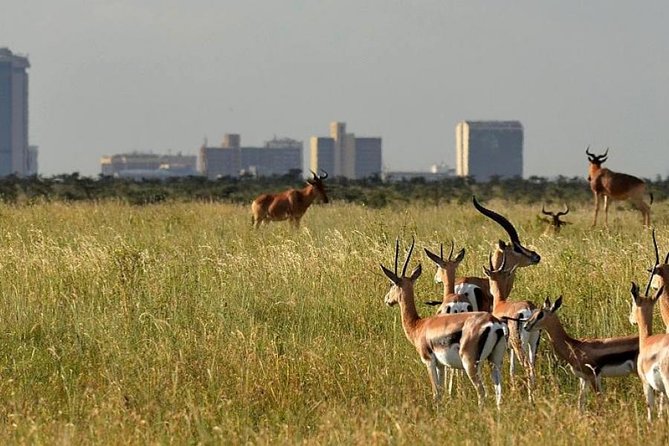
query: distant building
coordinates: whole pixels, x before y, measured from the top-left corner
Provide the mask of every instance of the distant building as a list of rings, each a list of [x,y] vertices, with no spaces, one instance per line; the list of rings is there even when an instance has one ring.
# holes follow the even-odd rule
[[[431,166],[430,171],[385,171],[382,175],[383,181],[390,182],[409,181],[414,179],[421,178],[428,182],[439,181],[447,178],[451,178],[455,176],[455,169],[451,168],[444,164],[436,164]]]
[[[28,75],[26,70],[31,66],[26,57],[15,54],[7,48],[0,48],[0,176],[15,174],[19,176],[33,175],[37,173],[37,147],[29,147],[28,128]]]
[[[196,168],[197,159],[195,155],[163,155],[148,153],[131,153],[127,154],[120,154],[109,156],[103,156],[101,159],[101,175],[135,179],[137,180],[146,179],[156,179],[172,177],[198,175]]]
[[[310,169],[316,171],[323,169],[334,176],[341,176],[352,179],[360,179],[382,174],[382,139],[378,137],[356,137],[351,133],[346,133],[346,124],[342,122],[331,122],[330,127],[330,137],[310,137]]]
[[[200,150],[200,158],[199,171],[210,179],[228,176],[233,177],[238,177],[243,174],[249,174],[255,176],[287,175],[290,171],[302,171],[302,164],[303,142],[287,138],[274,138],[261,147],[241,147],[241,137],[237,134],[226,134],[220,147],[208,147],[204,144]]]
[[[462,121],[456,125],[456,175],[461,176],[470,176],[479,181],[488,181],[492,176],[507,177],[523,176],[523,125],[518,121]]]

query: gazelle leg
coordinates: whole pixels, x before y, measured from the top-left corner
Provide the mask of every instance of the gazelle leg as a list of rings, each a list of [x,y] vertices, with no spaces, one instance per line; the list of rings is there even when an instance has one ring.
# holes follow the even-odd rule
[[[498,365],[493,363],[492,366],[491,376],[495,392],[497,410],[500,408],[502,394],[501,383],[501,374]]]
[[[428,370],[428,374],[431,382],[434,400],[439,401],[441,397],[442,390],[440,381],[439,377],[439,373],[437,364],[436,359],[433,358],[430,362],[426,364]]]
[[[592,226],[596,226],[597,222],[597,219],[600,205],[599,200],[599,195],[595,191],[594,196],[595,203],[594,208],[594,218]]]
[[[645,381],[643,385],[644,387],[644,392],[646,400],[647,414],[647,418],[648,422],[652,422],[652,408],[654,404],[654,391],[650,384]]]
[[[462,362],[465,370],[470,380],[476,389],[478,398],[478,403],[480,407],[482,405],[485,397],[485,389],[482,383],[477,364],[477,361],[470,358],[463,358]]]
[[[585,396],[587,389],[587,381],[583,378],[579,378],[579,390],[578,401],[580,413],[584,411]]]

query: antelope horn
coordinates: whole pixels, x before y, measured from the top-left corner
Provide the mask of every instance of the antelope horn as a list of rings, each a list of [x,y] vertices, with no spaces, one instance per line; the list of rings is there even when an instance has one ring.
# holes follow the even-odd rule
[[[318,178],[318,175],[312,170],[309,171],[311,172],[314,179]]]
[[[399,238],[396,238],[396,247],[395,251],[394,268],[394,273],[396,277],[397,275],[398,268],[398,264],[399,244]]]
[[[653,228],[652,233],[652,237],[654,246],[655,256],[655,262],[654,266],[660,265],[659,264],[659,251],[657,243],[656,238],[655,228]]]
[[[590,145],[588,145],[585,152],[587,156],[591,157],[595,155],[589,152]]]
[[[403,267],[402,273],[402,277],[405,277],[407,268],[415,243],[415,238],[412,237],[412,243],[410,247],[405,261]]]
[[[557,216],[563,216],[568,214],[569,212],[569,208],[565,203],[566,210],[558,213]]]
[[[440,243],[440,258],[443,262],[444,257],[443,250],[443,243]]]
[[[604,154],[599,157],[606,157],[608,153],[609,149],[609,147],[607,147]]]
[[[321,168],[320,171],[324,172],[323,173],[320,177],[319,175],[319,179],[323,180],[327,178],[328,178],[328,172]]]
[[[553,216],[554,216],[553,213],[545,210],[545,205],[542,205],[542,212],[544,215]]]
[[[516,244],[521,245],[521,243],[517,232],[513,225],[503,216],[495,212],[484,207],[477,201],[475,196],[472,197],[474,206],[479,212],[496,222],[506,231],[510,238],[512,243]]]

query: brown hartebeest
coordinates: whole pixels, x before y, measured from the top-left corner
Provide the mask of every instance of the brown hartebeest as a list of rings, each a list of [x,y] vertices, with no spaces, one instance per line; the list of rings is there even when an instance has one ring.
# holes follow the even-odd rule
[[[545,231],[544,230],[544,235],[549,235],[553,234],[556,235],[560,233],[561,227],[572,223],[561,220],[560,217],[569,214],[569,207],[565,205],[566,210],[555,213],[554,212],[545,210],[545,205],[542,205],[542,214],[552,218],[542,218],[540,219],[548,224]]]
[[[506,347],[506,325],[487,312],[475,312],[452,314],[441,314],[425,318],[419,316],[415,305],[414,284],[422,272],[420,263],[407,278],[406,271],[414,245],[410,247],[400,276],[397,271],[399,248],[399,240],[395,247],[395,267],[393,271],[380,264],[383,273],[391,280],[391,287],[384,299],[385,303],[390,306],[399,304],[403,329],[408,340],[414,345],[422,361],[427,368],[435,399],[440,399],[443,388],[445,367],[464,369],[477,391],[479,404],[482,404],[485,392],[479,373],[483,361],[488,360],[492,366],[492,379],[495,388],[496,400],[498,408],[501,401],[501,374],[500,369]]]
[[[589,171],[588,180],[595,199],[595,206],[593,224],[592,226],[596,226],[599,209],[599,200],[603,195],[604,201],[605,225],[608,225],[608,213],[609,201],[615,200],[620,201],[628,200],[639,209],[643,217],[643,222],[646,227],[650,227],[650,206],[644,202],[644,197],[646,193],[646,186],[643,180],[631,175],[615,172],[601,166],[607,159],[608,147],[603,155],[596,155],[589,152],[589,145],[585,150],[589,160]],[[651,205],[653,201],[653,195],[649,193]]]
[[[290,189],[281,193],[275,194],[265,194],[261,195],[254,200],[252,204],[252,223],[256,229],[263,223],[286,220],[295,228],[299,228],[300,220],[303,216],[316,197],[320,196],[325,204],[329,202],[323,181],[328,177],[327,172],[321,168],[323,175],[318,175],[312,171],[312,178],[307,180],[307,185],[301,189]]]
[[[652,408],[654,404],[655,392],[661,392],[662,397],[669,397],[669,333],[652,335],[653,308],[663,291],[661,287],[654,297],[640,295],[638,285],[632,281],[631,293],[633,298],[633,305],[639,332],[639,353],[637,361],[637,371],[642,383],[646,401],[648,422],[652,421]]]
[[[548,297],[541,309],[535,309],[524,325],[524,329],[531,333],[545,330],[556,354],[570,365],[572,373],[580,379],[578,402],[579,408],[583,409],[585,393],[587,389],[587,383],[598,394],[601,390],[601,377],[623,376],[636,372],[636,362],[639,350],[639,336],[627,336],[591,339],[577,339],[570,336],[564,328],[556,313],[562,303],[561,295],[552,305]]]

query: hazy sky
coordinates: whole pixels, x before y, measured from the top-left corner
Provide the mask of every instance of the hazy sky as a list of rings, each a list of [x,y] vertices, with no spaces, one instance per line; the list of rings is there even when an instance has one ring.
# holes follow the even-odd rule
[[[223,1],[217,0],[2,0],[0,19],[0,45],[30,56],[30,141],[40,147],[40,173],[47,175],[77,171],[89,176],[99,174],[99,156],[135,150],[196,154],[206,135],[211,145],[217,145],[225,133],[241,133],[243,145],[258,145],[276,135],[304,140],[306,159],[310,135],[327,136],[329,121],[345,121],[348,130],[359,136],[382,136],[384,165],[391,169],[424,169],[436,161],[455,166],[454,129],[459,120],[520,120],[525,128],[525,176],[586,175],[585,147],[590,143],[595,151],[611,146],[608,167],[646,177],[669,174],[669,1],[528,1],[258,0]]]

